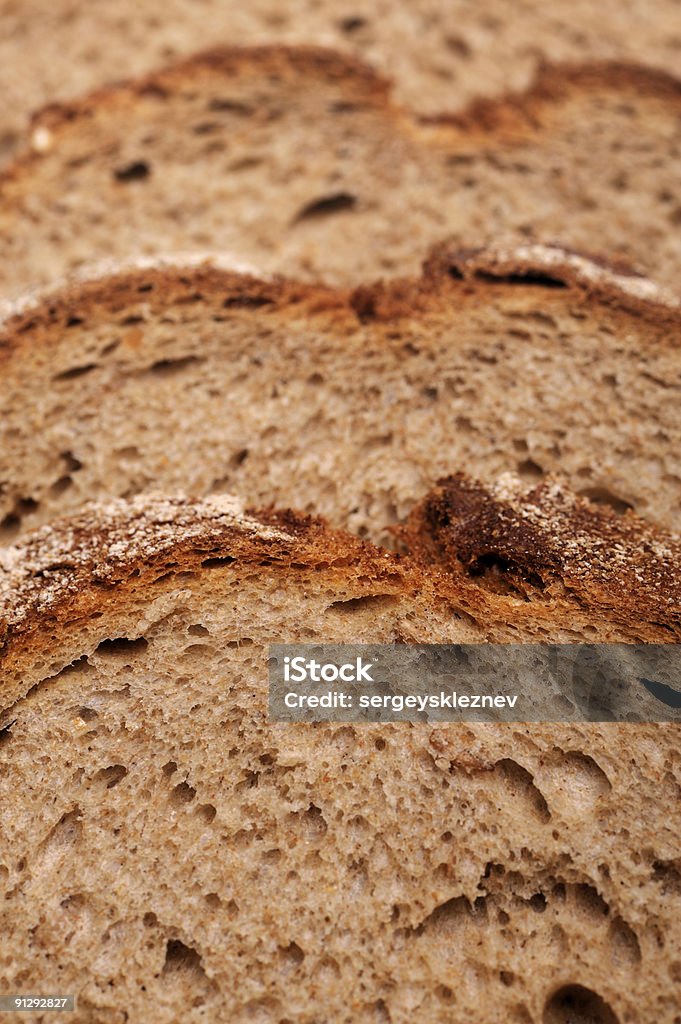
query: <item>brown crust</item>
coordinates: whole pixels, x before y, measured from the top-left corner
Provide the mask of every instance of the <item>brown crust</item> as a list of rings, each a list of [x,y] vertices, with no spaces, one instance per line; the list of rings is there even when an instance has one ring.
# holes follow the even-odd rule
[[[496,640],[515,624],[537,639],[591,623],[598,628],[609,622],[618,638],[663,643],[681,641],[681,540],[657,531],[631,514],[619,517],[578,498],[553,480],[526,491],[514,478],[502,478],[495,488],[487,488],[461,475],[445,479],[426,497],[399,532],[412,557],[405,559],[328,527],[323,521],[286,510],[245,511],[238,499],[228,496],[194,499],[153,495],[90,505],[81,512],[32,532],[15,548],[0,549],[0,662],[12,663],[28,645],[44,643],[52,627],[100,614],[108,595],[121,597],[127,584],[141,588],[169,575],[200,572],[215,562],[265,565],[286,575],[292,568],[330,571],[347,580],[350,576],[402,596],[445,601],[460,615],[473,617]]]
[[[258,309],[262,315],[289,310],[304,311],[305,317],[324,317],[327,326],[341,331],[370,320],[385,322],[414,318],[435,306],[458,307],[465,298],[478,303],[500,288],[546,290],[542,302],[555,292],[556,281],[567,301],[593,306],[604,305],[672,328],[662,339],[675,346],[681,317],[679,300],[648,280],[557,246],[528,246],[457,251],[445,245],[437,246],[427,260],[421,277],[371,284],[353,290],[294,282],[280,277],[265,280],[206,264],[122,269],[96,277],[75,279],[57,289],[35,293],[5,307],[5,319],[0,321],[0,360],[9,358],[22,344],[46,343],[50,327],[62,329],[71,316],[96,315],[99,311],[114,312],[144,300],[147,304],[155,297],[164,307],[190,296],[202,295],[234,313]]]
[[[562,611],[564,621],[569,624],[569,603],[591,611],[595,618],[605,618],[646,635],[644,639],[664,642],[681,641],[681,539],[661,532],[632,514],[621,515],[576,496],[554,478],[527,490],[517,478],[503,477],[495,487],[485,487],[461,475],[444,478],[413,512],[406,527],[399,532],[408,549],[420,562],[445,568],[454,578],[474,580],[497,595],[497,615],[504,615],[504,603],[533,602],[538,607]]]
[[[514,244],[464,249],[453,247],[444,242],[434,247],[424,264],[424,276],[435,278],[445,273],[457,280],[495,284],[536,286],[546,289],[566,289],[635,312],[651,313],[654,319],[673,317],[677,322],[681,319],[681,298],[638,273],[622,261],[614,261],[599,254],[587,254],[559,245],[536,243]]]
[[[400,558],[341,531],[331,530],[324,521],[287,510],[245,510],[239,499],[226,494],[202,499],[149,495],[126,501],[121,499],[88,505],[76,515],[58,520],[33,532],[14,548],[0,549],[0,662],[13,639],[34,635],[52,621],[64,622],[85,616],[100,608],[104,594],[133,579],[139,584],[170,573],[198,572],[214,559],[275,566],[285,573],[293,564],[314,570],[353,567],[364,579],[392,580],[396,589],[415,592],[422,581],[416,566],[409,568]]]
[[[293,308],[304,302],[307,312],[340,311],[353,316],[345,291],[308,284],[300,284],[281,278],[262,279],[216,266],[207,259],[206,263],[188,266],[171,266],[167,265],[123,268],[98,276],[74,278],[57,288],[32,293],[17,302],[5,304],[5,319],[0,319],[0,358],[9,356],[24,337],[44,338],[44,332],[52,326],[62,326],[71,316],[96,315],[99,311],[114,312],[143,301],[148,305],[155,299],[164,307],[197,295],[208,295],[226,310],[248,312],[257,309],[263,314],[268,311]]]
[[[249,47],[216,47],[175,62],[142,77],[99,88],[76,100],[51,104],[33,115],[32,130],[44,129],[53,133],[81,118],[88,119],[100,105],[127,102],[143,95],[163,96],[189,82],[201,71],[232,74],[248,65],[258,64],[260,70],[274,74],[304,74],[330,81],[342,81],[344,88],[355,89],[363,102],[382,107],[395,118],[404,116],[415,124],[437,125],[457,135],[524,133],[535,129],[537,119],[545,108],[560,104],[575,90],[630,90],[637,96],[655,97],[681,107],[681,81],[668,73],[633,63],[598,61],[563,65],[545,64],[540,66],[533,81],[524,91],[507,93],[496,98],[475,100],[459,114],[447,113],[421,118],[404,110],[391,99],[391,82],[361,60],[337,50],[311,46],[291,46],[275,44]],[[0,175],[0,183],[18,177],[24,168],[41,156],[28,147]]]

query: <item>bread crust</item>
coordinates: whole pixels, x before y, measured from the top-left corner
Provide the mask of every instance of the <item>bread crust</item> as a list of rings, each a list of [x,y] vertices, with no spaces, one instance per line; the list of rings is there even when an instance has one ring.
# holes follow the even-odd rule
[[[578,497],[556,479],[548,479],[529,489],[518,479],[507,474],[491,489],[460,474],[443,479],[413,512],[406,526],[397,530],[410,552],[422,563],[442,567],[456,578],[479,579],[491,588],[498,617],[520,600],[535,602],[557,620],[569,618],[571,604],[590,611],[594,618],[603,617],[629,629],[644,642],[668,643],[681,641],[681,538],[661,531],[628,512],[622,515]]]
[[[195,499],[151,494],[128,500],[120,499],[86,505],[77,515],[63,518],[34,531],[13,548],[0,548],[0,664],[15,640],[39,634],[47,622],[64,623],[98,610],[104,595],[130,580],[141,586],[165,575],[200,571],[208,560],[273,565],[285,573],[294,564],[315,570],[339,568],[372,579],[392,583],[405,593],[417,593],[424,583],[420,569],[399,556],[362,541],[345,531],[331,530],[323,520],[288,510],[246,510],[239,498],[227,494]]]
[[[637,63],[620,61],[590,61],[583,63],[541,63],[527,88],[520,91],[510,91],[497,97],[474,100],[466,109],[457,114],[428,116],[423,119],[426,123],[454,126],[466,132],[522,130],[532,126],[534,118],[545,108],[564,101],[571,91],[580,90],[585,92],[599,89],[631,90],[640,95],[657,98],[675,105],[681,104],[681,80],[668,72]]]
[[[531,245],[458,250],[444,243],[434,248],[424,263],[421,277],[374,283],[352,289],[296,282],[280,276],[266,278],[226,268],[225,257],[198,254],[190,261],[181,256],[139,261],[129,265],[110,264],[103,274],[100,266],[83,272],[55,288],[32,291],[14,302],[0,303],[0,360],[9,358],[23,343],[47,342],[46,330],[61,326],[69,316],[121,308],[139,299],[142,292],[156,290],[164,301],[208,291],[218,294],[231,309],[304,310],[307,316],[323,315],[342,326],[371,319],[388,322],[417,317],[426,309],[439,304],[460,305],[463,301],[482,302],[498,288],[560,290],[566,301],[608,306],[626,313],[639,314],[654,324],[664,324],[676,331],[681,324],[681,299],[620,263],[612,264],[559,246]],[[676,334],[669,334],[669,345],[677,345]]]
[[[138,97],[152,94],[163,96],[188,84],[196,74],[205,71],[231,74],[250,64],[258,64],[262,70],[275,74],[303,73],[328,81],[342,81],[358,91],[364,101],[383,107],[397,117],[410,115],[391,98],[392,83],[361,59],[331,48],[272,44],[256,46],[222,46],[211,48],[139,78],[98,88],[75,100],[50,104],[32,116],[32,130],[45,129],[53,133],[81,118],[87,119],[101,105],[132,101]],[[416,122],[458,130],[467,134],[528,130],[541,109],[560,103],[574,90],[628,89],[640,95],[658,98],[681,108],[681,80],[665,71],[638,64],[619,61],[590,61],[583,64],[541,64],[528,88],[520,91],[510,91],[495,98],[474,100],[466,109],[456,114],[445,113],[413,118]],[[4,176],[11,176],[26,162],[39,156],[39,149],[29,149],[4,170]]]
[[[554,479],[529,490],[508,475],[491,490],[460,474],[443,480],[414,511],[406,525],[395,530],[412,557],[405,558],[330,527],[321,519],[286,510],[245,510],[240,499],[227,495],[196,499],[150,495],[87,505],[81,512],[31,532],[15,547],[0,549],[0,662],[33,638],[40,638],[49,623],[66,623],[99,610],[104,595],[127,583],[142,587],[165,575],[199,571],[211,560],[272,565],[285,573],[293,564],[316,570],[333,570],[378,582],[404,597],[429,594],[433,602],[446,601],[456,613],[484,625],[489,639],[510,623],[533,631],[538,623],[553,630],[569,625],[575,607],[598,623],[609,622],[632,641],[664,643],[681,641],[681,539],[657,530],[630,513],[623,516],[580,499]],[[481,578],[489,561],[496,566],[492,581]]]

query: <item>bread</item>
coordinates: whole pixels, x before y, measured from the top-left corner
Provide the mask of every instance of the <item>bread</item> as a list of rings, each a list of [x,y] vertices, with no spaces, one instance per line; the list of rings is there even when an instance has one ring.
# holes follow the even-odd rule
[[[628,507],[666,527],[679,530],[681,424],[678,403],[679,304],[643,279],[623,277],[562,250],[528,247],[517,252],[436,253],[420,278],[349,291],[251,277],[208,266],[127,270],[77,284],[21,307],[5,322],[0,341],[0,519],[5,543],[23,529],[99,496],[129,496],[149,490],[196,493],[235,490],[253,504],[291,505],[327,516],[333,524],[385,542],[385,526],[402,520],[439,477],[463,469],[484,481],[513,470],[529,481],[559,471],[576,491],[623,511]]]
[[[474,579],[448,579],[290,513],[248,513],[225,497],[197,502],[151,498],[113,502],[44,528],[2,554],[2,714],[0,718],[0,906],[2,991],[58,990],[77,994],[76,1022],[175,1021],[400,1021],[546,1024],[582,1018],[602,1024],[676,1020],[680,928],[678,849],[681,763],[677,729],[671,726],[269,725],[266,719],[266,644],[289,639],[455,642],[508,638],[508,622],[531,638],[532,602],[509,603]],[[586,594],[583,611],[614,636],[636,638],[650,610],[644,599],[630,624],[616,628]],[[555,638],[573,625],[571,608],[567,622],[554,615]]]
[[[0,236],[4,257],[0,272],[0,291],[7,295],[49,281],[89,261],[179,250],[227,250],[266,271],[342,284],[359,284],[380,276],[416,273],[430,245],[447,236],[460,247],[507,239],[547,241],[632,261],[644,272],[680,291],[681,255],[676,188],[681,140],[681,89],[677,80],[661,73],[616,65],[545,71],[526,94],[472,106],[460,116],[421,122],[390,101],[387,83],[362,64],[330,51],[274,47],[212,51],[127,85],[106,89],[69,105],[49,107],[35,122],[32,145],[0,179]]]
[[[487,487],[461,474],[445,479],[416,506],[404,527],[396,528],[405,546],[422,565],[441,567],[460,583],[470,579],[491,595],[493,619],[512,623],[518,613],[531,614],[536,636],[555,637],[556,622],[570,623],[574,633],[562,635],[561,641],[583,639],[601,643],[615,640],[597,620],[606,619],[613,627],[634,629],[634,638],[641,643],[677,642],[681,627],[681,539],[663,534],[632,514],[619,515],[576,496],[561,482],[552,478],[530,486],[509,474]]]
[[[674,72],[678,70],[678,41],[681,34],[681,17],[675,0],[650,0],[644,5],[578,0],[547,5],[528,0],[511,17],[507,8],[497,3],[473,4],[460,0],[443,5],[435,0],[421,0],[416,4],[358,2],[341,7],[334,1],[297,0],[296,4],[259,0],[243,5],[217,0],[204,0],[199,7],[188,0],[167,0],[162,9],[147,0],[101,4],[76,4],[69,0],[54,0],[48,7],[39,0],[4,0],[0,7],[0,93],[6,100],[0,124],[0,146],[10,152],[31,113],[48,101],[69,99],[86,89],[119,79],[123,68],[129,74],[141,74],[177,55],[187,55],[209,41],[316,43],[339,47],[371,61],[395,79],[399,97],[421,112],[433,114],[463,104],[473,98],[524,86],[541,60],[630,59]]]

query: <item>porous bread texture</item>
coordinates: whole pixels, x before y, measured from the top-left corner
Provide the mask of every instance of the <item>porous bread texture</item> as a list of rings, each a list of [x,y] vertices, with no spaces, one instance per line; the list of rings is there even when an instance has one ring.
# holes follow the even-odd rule
[[[143,74],[174,56],[183,56],[205,45],[207,39],[257,44],[278,41],[292,44],[313,43],[337,47],[370,61],[395,80],[397,95],[420,112],[432,114],[463,105],[472,99],[526,86],[540,62],[597,59],[634,60],[677,73],[681,16],[675,0],[659,0],[622,4],[589,0],[558,0],[550,5],[528,0],[510,16],[507,6],[471,4],[465,0],[421,0],[416,4],[362,0],[340,9],[336,0],[254,1],[246,5],[220,0],[203,0],[199,11],[191,0],[167,0],[162,9],[148,0],[133,3],[121,0],[114,6],[74,3],[70,0],[53,0],[48,6],[39,0],[5,0],[0,6],[0,92],[6,99],[0,123],[0,157],[14,150],[31,114],[47,102],[70,99],[85,90],[120,79],[122,67],[130,74]]]
[[[101,91],[67,107],[49,107],[34,123],[32,152],[25,152],[0,178],[0,238],[5,256],[0,271],[0,291],[7,295],[50,280],[95,259],[182,249],[229,249],[265,271],[347,284],[415,272],[430,245],[448,235],[456,245],[486,244],[502,233],[522,241],[538,239],[626,258],[679,291],[681,256],[676,190],[681,139],[681,87],[676,79],[637,67],[601,66],[544,71],[528,93],[473,106],[461,115],[424,122],[391,103],[387,83],[361,64],[332,51],[263,47],[212,51],[130,84]]]
[[[673,299],[636,277],[624,277],[570,253],[527,246],[513,259],[507,250],[459,255],[437,251],[421,278],[349,292],[275,280],[266,282],[209,267],[145,269],[81,283],[23,308],[5,323],[0,336],[0,520],[5,543],[20,531],[97,497],[131,495],[155,489],[199,494],[234,489],[252,504],[288,505],[328,516],[332,523],[385,542],[387,525],[402,521],[438,478],[462,469],[485,481],[511,470],[532,481],[551,471],[562,473],[574,491],[678,530],[681,495],[678,344],[681,315]]]
[[[96,508],[36,532],[4,559],[12,582],[7,602],[0,751],[0,862],[2,991],[58,987],[77,994],[76,1022],[228,1020],[374,1022],[564,1023],[578,1010],[595,1024],[674,1023],[681,943],[678,847],[681,761],[677,730],[665,726],[270,725],[266,718],[267,643],[287,640],[467,642],[481,636],[481,623],[457,613],[453,593],[410,563],[290,514],[243,513],[231,499],[214,504],[157,498]],[[44,583],[48,600],[34,601]]]
[[[398,534],[412,556],[423,564],[439,566],[458,579],[472,579],[489,592],[493,617],[512,626],[518,609],[524,614],[530,601],[537,637],[554,635],[556,622],[571,622],[576,637],[601,643],[613,640],[597,620],[603,618],[615,628],[629,629],[640,643],[678,642],[681,637],[681,541],[677,535],[665,534],[630,513],[622,515],[579,498],[555,478],[530,486],[510,473],[487,487],[460,474],[446,479],[420,502]]]

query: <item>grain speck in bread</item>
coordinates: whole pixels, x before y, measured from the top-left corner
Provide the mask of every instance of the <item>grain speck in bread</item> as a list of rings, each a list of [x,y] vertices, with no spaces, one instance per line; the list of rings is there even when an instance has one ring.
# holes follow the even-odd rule
[[[77,1024],[121,1019],[266,1021],[343,1021],[544,1023],[580,1004],[598,1024],[674,1021],[681,933],[678,851],[681,764],[677,730],[669,726],[271,726],[266,719],[266,644],[286,639],[468,641],[494,634],[488,591],[473,580],[454,581],[290,513],[243,513],[231,498],[209,503],[156,497],[95,507],[28,536],[4,558],[3,713],[0,719],[0,868],[3,986],[42,988],[55,978],[78,997]],[[643,606],[628,634],[634,638],[647,612]],[[612,628],[596,603],[590,619]],[[568,625],[555,613],[556,636]],[[509,616],[497,620],[503,639]],[[472,595],[480,590],[477,621]],[[521,602],[517,622],[532,604]]]
[[[463,469],[486,481],[511,470],[531,480],[559,470],[575,491],[678,530],[681,496],[678,344],[681,318],[677,300],[643,279],[618,273],[561,250],[532,246],[521,250],[434,254],[422,277],[350,291],[244,276],[210,266],[140,268],[96,278],[19,305],[0,331],[0,515],[5,543],[20,530],[97,497],[130,495],[156,489],[202,493],[236,489],[252,504],[291,505],[328,516],[334,524],[385,540],[384,527],[403,518],[439,477]]]
[[[0,272],[0,291],[11,295],[101,257],[186,249],[228,249],[267,271],[345,284],[415,272],[430,245],[448,235],[456,245],[487,244],[505,232],[517,240],[541,239],[637,261],[645,272],[679,290],[681,278],[678,203],[681,89],[678,81],[659,72],[615,65],[545,70],[528,93],[474,106],[459,116],[423,121],[392,103],[386,81],[350,57],[320,49],[271,47],[211,51],[135,82],[96,93],[70,105],[49,107],[35,122],[33,151],[23,152],[0,179],[0,239],[5,257]]]

